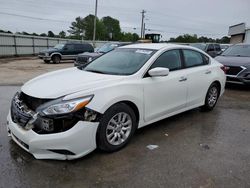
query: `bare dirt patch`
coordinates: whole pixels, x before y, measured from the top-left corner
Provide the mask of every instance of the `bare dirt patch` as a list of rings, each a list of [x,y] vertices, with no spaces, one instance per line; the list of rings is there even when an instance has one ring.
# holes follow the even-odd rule
[[[59,64],[52,64],[54,63],[46,64],[42,61],[44,60],[39,59],[36,57],[21,57],[17,58],[10,58],[0,59],[0,85],[21,85],[27,81],[37,76],[48,72],[57,70],[70,67],[73,67],[73,61],[69,61],[63,62]]]

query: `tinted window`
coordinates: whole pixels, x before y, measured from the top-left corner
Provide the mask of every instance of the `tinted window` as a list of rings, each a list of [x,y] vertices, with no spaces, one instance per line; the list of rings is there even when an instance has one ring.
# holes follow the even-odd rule
[[[112,43],[109,43],[105,44],[101,47],[98,49],[98,52],[102,53],[106,53],[116,48],[117,46],[118,48],[118,44]]]
[[[70,50],[75,50],[75,48],[73,44],[68,44],[64,47],[66,47],[68,51],[69,50],[72,51]]]
[[[192,67],[197,66],[204,65],[209,63],[209,59],[208,57],[204,55],[199,52],[192,50],[183,50],[184,58],[185,62],[185,66],[188,67]]]
[[[221,51],[221,49],[219,44],[215,44],[214,47],[215,45],[215,50],[217,51]]]
[[[85,48],[84,44],[76,44],[75,47],[77,50],[81,50],[85,49]]]
[[[170,51],[164,52],[154,63],[151,67],[151,69],[157,67],[169,68],[169,70],[176,70],[181,68],[181,59],[180,55],[179,50],[172,50]]]
[[[208,51],[214,51],[214,45],[213,44],[209,44],[207,50]]]

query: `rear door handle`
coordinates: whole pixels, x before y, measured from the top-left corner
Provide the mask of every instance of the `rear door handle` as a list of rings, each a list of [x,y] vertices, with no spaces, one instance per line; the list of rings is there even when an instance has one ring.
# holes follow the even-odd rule
[[[206,70],[205,74],[211,74],[211,70]]]
[[[187,78],[183,76],[179,79],[179,82],[182,82],[187,80]]]

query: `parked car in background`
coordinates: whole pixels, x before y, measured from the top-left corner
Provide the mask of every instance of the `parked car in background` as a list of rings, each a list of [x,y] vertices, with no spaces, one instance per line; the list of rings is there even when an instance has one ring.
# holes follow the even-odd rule
[[[224,91],[226,77],[222,65],[202,51],[192,47],[170,44],[159,43],[157,44],[137,44],[120,47],[99,57],[84,67],[70,68],[45,74],[31,80],[22,86],[21,91],[15,94],[7,120],[7,128],[9,136],[21,147],[39,159],[75,159],[83,156],[98,148],[107,152],[114,152],[124,147],[131,139],[136,129],[185,111],[199,107],[210,112],[215,106],[217,101]]]
[[[221,50],[223,52],[229,47],[233,44],[220,44]]]
[[[227,69],[226,75],[227,77],[227,82],[232,83],[243,84],[250,85],[250,44],[237,44],[232,46],[231,46],[227,49],[219,56],[216,57],[216,60],[223,64]]]
[[[216,43],[190,43],[189,45],[200,49],[207,53],[212,57],[216,57],[218,55],[222,52],[220,45]]]
[[[43,59],[45,63],[49,63],[51,61],[54,63],[60,63],[61,60],[75,60],[77,56],[79,53],[88,52],[93,52],[94,50],[93,46],[91,44],[87,43],[68,43],[64,44],[57,44],[55,47],[44,50],[40,52],[39,53],[38,57],[41,59]]]
[[[78,55],[75,62],[74,61],[74,66],[79,66],[84,65],[89,62],[106,53],[111,51],[116,48],[120,46],[122,46],[130,44],[130,43],[111,42],[105,44],[99,48],[94,52],[86,52]]]

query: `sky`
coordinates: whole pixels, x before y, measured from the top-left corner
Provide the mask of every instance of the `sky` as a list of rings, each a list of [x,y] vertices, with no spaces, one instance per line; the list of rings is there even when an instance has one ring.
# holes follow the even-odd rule
[[[98,11],[97,15],[99,19],[105,16],[110,16],[119,20],[122,31],[129,32],[134,32],[140,34],[141,20],[141,12],[143,9],[146,11],[145,16],[146,33],[160,33],[163,40],[167,40],[171,37],[175,37],[184,34],[196,34],[199,36],[205,36],[213,38],[220,38],[228,34],[228,26],[244,22],[250,28],[250,0],[98,0]],[[95,4],[95,0],[43,0],[39,1],[35,0],[0,0],[0,29],[7,30],[14,32],[20,32],[25,31],[31,33],[46,33],[50,30],[57,34],[62,30],[67,31],[73,20],[79,16],[84,17],[90,14],[94,14]]]

